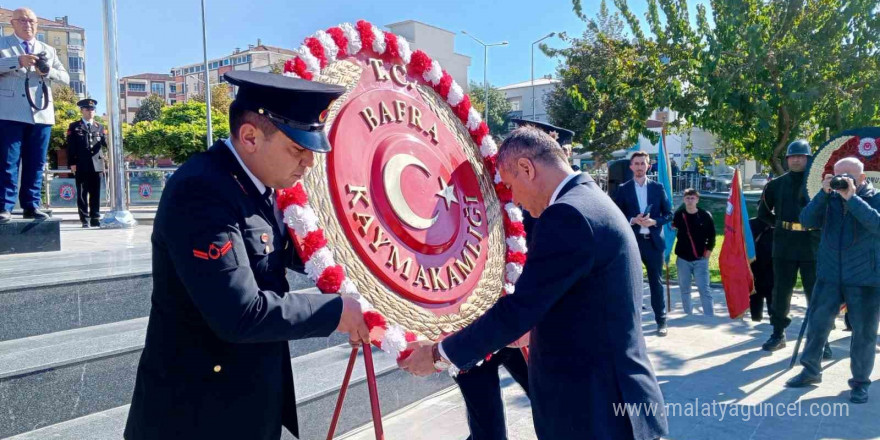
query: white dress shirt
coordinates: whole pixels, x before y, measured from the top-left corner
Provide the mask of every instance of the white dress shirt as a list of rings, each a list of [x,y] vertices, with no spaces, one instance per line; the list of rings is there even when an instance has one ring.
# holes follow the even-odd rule
[[[20,47],[24,49],[23,45],[26,43],[28,44],[28,52],[33,55],[35,50],[35,45],[36,39],[32,39],[28,41],[20,38],[17,35],[13,34],[18,39]]]
[[[639,206],[640,213],[643,213],[646,208],[648,204],[648,179],[646,176],[643,184],[639,184],[638,180],[634,179],[634,185],[637,198]],[[650,230],[645,227],[640,227],[640,234],[649,234]]]

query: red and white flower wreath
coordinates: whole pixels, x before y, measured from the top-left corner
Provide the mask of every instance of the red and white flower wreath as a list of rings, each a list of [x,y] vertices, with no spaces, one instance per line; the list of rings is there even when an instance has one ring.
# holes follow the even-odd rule
[[[473,141],[478,145],[487,170],[494,176],[495,191],[504,208],[503,214],[507,249],[504,294],[511,294],[525,264],[527,251],[522,211],[512,203],[511,193],[502,183],[496,169],[497,147],[479,113],[471,107],[470,98],[437,61],[420,50],[412,51],[406,39],[389,32],[385,32],[361,19],[354,25],[347,23],[321,31],[305,39],[304,44],[296,50],[297,56],[287,61],[284,67],[284,75],[312,81],[329,64],[338,59],[363,53],[379,57],[388,62],[403,62],[410,76],[431,87],[450,105],[453,111],[467,128]],[[360,295],[357,287],[345,274],[344,268],[336,263],[314,211],[309,205],[306,191],[300,182],[293,187],[278,191],[277,201],[284,214],[284,220],[291,231],[301,242],[301,257],[305,263],[306,273],[323,293],[337,293],[354,297],[361,303],[374,345],[401,360],[410,354],[407,348],[408,343],[417,339],[415,334],[389,321]]]

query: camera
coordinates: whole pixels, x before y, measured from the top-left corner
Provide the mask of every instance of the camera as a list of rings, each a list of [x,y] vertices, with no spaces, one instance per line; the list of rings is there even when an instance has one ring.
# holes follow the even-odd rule
[[[35,63],[35,68],[40,72],[45,75],[50,71],[50,67],[48,63],[48,58],[46,52],[41,52],[35,55],[38,58]]]
[[[830,188],[833,190],[844,190],[849,188],[849,183],[845,180],[846,176],[855,181],[854,177],[847,173],[842,174],[833,176],[830,182]]]

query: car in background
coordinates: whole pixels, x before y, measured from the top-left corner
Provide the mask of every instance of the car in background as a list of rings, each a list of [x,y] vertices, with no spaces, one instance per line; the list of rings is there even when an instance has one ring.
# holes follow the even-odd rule
[[[768,173],[757,173],[752,175],[749,181],[749,184],[753,190],[762,190],[770,180]]]

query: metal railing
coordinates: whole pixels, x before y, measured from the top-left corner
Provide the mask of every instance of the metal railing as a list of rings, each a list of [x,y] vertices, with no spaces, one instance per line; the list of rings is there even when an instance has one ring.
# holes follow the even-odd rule
[[[125,194],[127,206],[149,206],[158,204],[168,178],[176,171],[177,167],[167,168],[126,168],[124,179],[127,190]],[[76,207],[76,187],[74,175],[70,169],[51,169],[45,168],[44,172],[42,200],[46,207]],[[102,191],[101,196],[101,204],[104,208],[109,206],[109,190],[106,173],[102,173],[101,182]]]

